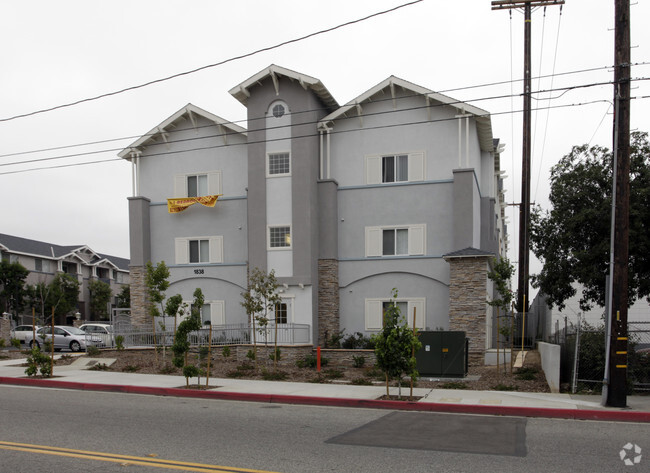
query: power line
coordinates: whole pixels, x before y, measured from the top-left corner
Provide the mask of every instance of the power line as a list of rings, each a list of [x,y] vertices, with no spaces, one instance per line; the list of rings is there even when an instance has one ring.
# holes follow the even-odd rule
[[[147,134],[136,135],[82,143],[32,150],[11,153],[0,155],[1,158],[52,151],[77,147],[88,146],[119,141],[134,140],[148,135]],[[512,72],[511,79],[506,81],[500,81],[441,90],[436,92],[442,94],[450,92],[475,89],[507,84],[513,84],[524,79],[512,79]],[[548,75],[541,75],[533,78],[539,79],[569,75],[610,69],[614,66],[600,66],[598,67],[588,68]],[[263,117],[258,119],[248,120],[226,121],[224,125],[241,124],[250,121],[264,119]],[[310,112],[325,110],[324,108],[303,111],[298,113],[312,113]],[[633,66],[641,66],[650,64],[650,62],[641,62],[633,64]],[[374,100],[375,103],[392,100],[392,98]],[[419,94],[401,96],[400,99],[418,96]],[[511,97],[517,96],[511,87]],[[470,102],[473,100],[465,100],[461,102]],[[157,134],[157,132],[150,135],[151,136]],[[458,100],[456,103],[462,103]],[[209,127],[214,125],[205,125]],[[474,99],[477,101],[482,99]],[[539,91],[533,93],[540,93]]]
[[[386,129],[407,126],[421,125],[442,122],[453,121],[458,120],[455,118],[445,118],[436,120],[426,120],[414,122],[367,127],[347,130],[332,131],[331,134],[337,134],[382,129]],[[271,142],[276,140],[260,140],[237,144],[231,144],[227,145],[223,144],[173,151],[169,151],[157,153],[151,153],[146,157],[153,157],[184,153],[205,150],[237,146],[248,146],[252,144]],[[115,161],[123,161],[123,158],[113,158],[109,159],[79,163],[75,163],[37,168],[3,172],[0,173],[0,176],[35,171],[71,167]],[[595,100],[593,101],[544,107],[541,109],[549,109],[575,107],[588,105],[596,103],[609,102],[606,100]],[[298,139],[318,136],[317,133],[310,133],[292,137],[294,139]],[[508,111],[492,113],[491,116],[495,116],[522,112],[522,110],[518,110],[514,112]],[[104,151],[109,152],[110,150]]]
[[[120,94],[177,78],[195,73],[249,57],[294,43],[298,42],[342,28],[368,20],[372,18],[394,12],[405,7],[419,3],[425,0],[415,0],[410,2],[354,20],[343,23],[333,27],[328,28],[270,46],[237,56],[229,58],[219,62],[203,66],[187,71],[175,74],[159,79],[152,80],[141,84],[102,94],[93,97],[82,99],[76,101],[6,118],[0,118],[0,122],[4,122],[27,117],[52,111],[64,108],[72,107],[80,104]]]
[[[447,103],[442,103],[434,105],[426,105],[395,110],[372,113],[365,113],[364,116],[368,117],[382,115],[390,113],[400,113],[428,108],[441,107],[457,105],[488,100],[496,100],[511,97],[513,95],[499,95],[497,96],[490,96],[461,101],[457,100]],[[88,155],[122,151],[124,147],[112,148],[51,157],[5,163],[0,163],[0,167],[70,158]],[[127,138],[117,138],[76,145],[71,145],[52,148],[15,153],[0,156],[0,157],[9,157],[48,151],[105,143],[116,141],[121,141]],[[541,94],[561,90],[565,91],[557,97],[545,100],[557,99],[569,91],[574,89],[598,86],[611,84],[611,82],[584,84],[575,85],[562,88],[536,91],[531,92],[531,94]],[[168,144],[207,139],[223,136],[220,133],[195,138],[191,138],[179,140],[170,140]],[[211,124],[194,128],[178,129],[178,131],[183,131],[208,127],[212,127],[215,125]],[[418,96],[419,94],[408,94],[397,99],[402,100]],[[306,110],[298,113],[309,113],[323,109]],[[383,101],[392,100],[392,98],[375,100],[375,104]],[[260,130],[278,129],[283,127],[267,127]],[[145,134],[141,136],[153,136],[159,133],[157,131],[150,135]],[[306,123],[307,124],[316,124],[318,121]],[[648,78],[637,78],[636,80],[645,80]],[[139,137],[127,137],[130,139],[140,138]],[[239,122],[228,122],[225,124],[236,123],[240,123]]]

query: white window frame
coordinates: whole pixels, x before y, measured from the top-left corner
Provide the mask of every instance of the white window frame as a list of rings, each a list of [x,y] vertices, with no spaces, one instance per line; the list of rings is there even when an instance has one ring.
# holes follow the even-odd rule
[[[201,265],[219,263],[223,263],[223,236],[203,236],[201,237],[183,237],[175,238],[175,264],[182,265]],[[190,263],[190,241],[195,241],[197,240],[208,240],[209,250],[209,257],[207,262]]]
[[[273,251],[277,251],[288,250],[292,249],[293,243],[292,225],[271,225],[267,226],[267,250]],[[289,228],[288,236],[289,234],[289,245],[285,246],[271,246],[271,230],[278,228]]]
[[[222,172],[216,169],[215,171],[201,172],[182,174],[176,174],[174,177],[174,196],[179,198],[188,197],[188,181],[189,177],[207,176],[207,195],[218,195],[222,194]]]
[[[389,153],[374,155],[366,155],[364,158],[365,182],[366,185],[395,184],[423,181],[426,175],[425,165],[426,163],[424,151],[418,151],[407,153],[402,152],[396,153]],[[384,182],[383,177],[383,166],[384,158],[399,156],[407,156],[408,163],[407,168],[407,179],[402,181],[392,181]],[[396,159],[394,162],[395,170],[398,167]]]
[[[411,256],[422,256],[426,254],[426,224],[412,224],[408,225],[402,225],[365,227],[365,257],[388,257]],[[408,253],[404,255],[383,255],[383,234],[384,230],[398,230],[403,229],[408,230]]]
[[[383,304],[390,301],[390,298],[365,298],[365,308],[364,312],[365,318],[365,331],[381,331],[383,327]],[[423,331],[426,327],[426,298],[412,298],[398,298],[393,300],[396,302],[407,302],[407,314],[401,314],[407,319],[408,327],[413,328],[413,309],[416,308],[416,328]]]
[[[266,156],[266,177],[269,178],[284,177],[291,176],[292,164],[291,166],[292,157],[290,151],[274,151],[272,152],[268,152]],[[287,155],[288,157],[289,171],[282,173],[271,173],[271,165],[270,161],[272,156],[277,156],[279,155]]]

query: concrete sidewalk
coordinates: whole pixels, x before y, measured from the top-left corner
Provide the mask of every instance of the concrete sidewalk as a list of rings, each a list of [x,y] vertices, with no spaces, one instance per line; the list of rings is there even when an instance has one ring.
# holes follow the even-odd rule
[[[70,365],[55,367],[55,377],[50,379],[26,378],[24,360],[0,360],[0,384],[52,387],[56,388],[204,398],[249,401],[357,407],[517,416],[644,422],[650,422],[650,396],[627,396],[628,408],[611,408],[601,406],[601,395],[580,395],[495,391],[454,390],[415,388],[412,395],[421,398],[414,402],[378,400],[386,392],[384,386],[358,386],[334,383],[329,384],[211,378],[208,389],[185,389],[185,378],[180,376],[156,375],[87,370],[93,361],[85,356]],[[402,389],[402,396],[408,397],[410,391],[408,387]],[[397,388],[391,388],[391,395],[397,395]],[[201,384],[205,387],[205,378],[201,378]],[[103,363],[107,363],[107,359],[97,359]],[[192,378],[190,383],[196,383],[196,378]]]

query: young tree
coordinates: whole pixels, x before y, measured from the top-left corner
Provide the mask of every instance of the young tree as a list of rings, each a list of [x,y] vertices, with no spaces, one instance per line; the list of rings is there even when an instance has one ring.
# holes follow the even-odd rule
[[[90,308],[91,314],[98,318],[100,320],[106,320],[109,318],[108,305],[112,296],[112,291],[109,284],[99,280],[94,279],[89,282],[90,304]]]
[[[11,313],[15,318],[17,314],[25,306],[25,299],[28,294],[25,285],[25,279],[30,272],[18,262],[11,263],[7,260],[1,258],[0,263],[0,301],[2,301],[4,307],[4,311]]]
[[[401,400],[401,381],[403,376],[408,375],[412,380],[416,380],[419,375],[416,368],[416,359],[412,354],[422,346],[417,337],[417,332],[408,326],[406,319],[402,315],[396,301],[398,294],[397,289],[393,288],[392,295],[388,308],[384,311],[384,325],[382,331],[372,337],[375,347],[375,353],[378,367],[386,374],[386,395],[389,396],[389,380],[396,378],[398,382],[398,396]]]
[[[195,366],[187,364],[187,357],[190,347],[188,336],[190,332],[201,329],[201,318],[200,311],[204,304],[204,295],[199,287],[194,292],[194,297],[189,316],[178,325],[175,336],[174,343],[172,347],[174,357],[172,361],[174,365],[179,368],[183,368],[183,373],[186,378],[186,385],[189,386],[189,378],[199,375],[199,369]],[[169,299],[175,301],[170,304],[168,300],[168,307],[171,311],[175,307],[177,311],[183,298],[177,299],[181,296],[175,296]]]
[[[125,285],[122,286],[120,291],[117,295],[117,308],[130,308],[130,286]]]
[[[170,284],[168,280],[170,273],[164,261],[162,261],[155,266],[149,261],[146,265],[145,284],[147,289],[147,293],[149,304],[149,312],[152,318],[153,335],[154,339],[154,345],[157,345],[156,338],[156,317],[162,316],[164,312],[163,302],[165,298],[165,292],[169,287]]]
[[[508,314],[514,297],[514,293],[511,289],[511,280],[514,273],[514,267],[506,257],[502,257],[498,260],[493,258],[492,270],[488,274],[488,278],[494,282],[497,297],[487,302],[488,305],[495,307],[497,312],[496,316],[498,321],[500,316],[508,320]],[[507,342],[510,336],[510,327],[507,323],[499,326],[499,334],[504,336]],[[503,355],[504,361],[504,371],[506,364],[506,354],[504,349]]]
[[[277,291],[278,283],[273,269],[268,275],[263,271],[258,268],[253,268],[249,276],[248,287],[248,291],[241,293],[243,300],[242,305],[251,319],[253,334],[253,350],[255,362],[257,366],[256,321],[260,328],[260,332],[266,330],[269,320],[268,316],[270,311],[274,311],[277,304],[281,302],[281,298]],[[277,357],[277,345],[275,352]]]
[[[548,304],[563,308],[566,300],[576,294],[574,282],[584,286],[580,300],[580,309],[589,310],[594,304],[605,306],[605,277],[609,270],[610,229],[612,181],[612,153],[605,147],[576,146],[551,169],[550,210],[534,209],[531,219],[531,248],[544,265],[542,271],[533,277],[533,284],[546,294]],[[629,305],[639,298],[650,297],[650,233],[646,230],[650,219],[650,146],[647,133],[635,132],[631,136],[630,159],[629,275]]]

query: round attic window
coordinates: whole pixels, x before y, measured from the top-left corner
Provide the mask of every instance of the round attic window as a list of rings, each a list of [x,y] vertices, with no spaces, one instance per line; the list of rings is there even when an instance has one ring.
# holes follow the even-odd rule
[[[285,109],[283,105],[279,104],[278,104],[273,107],[273,116],[277,118],[278,118],[282,117],[285,113]]]

